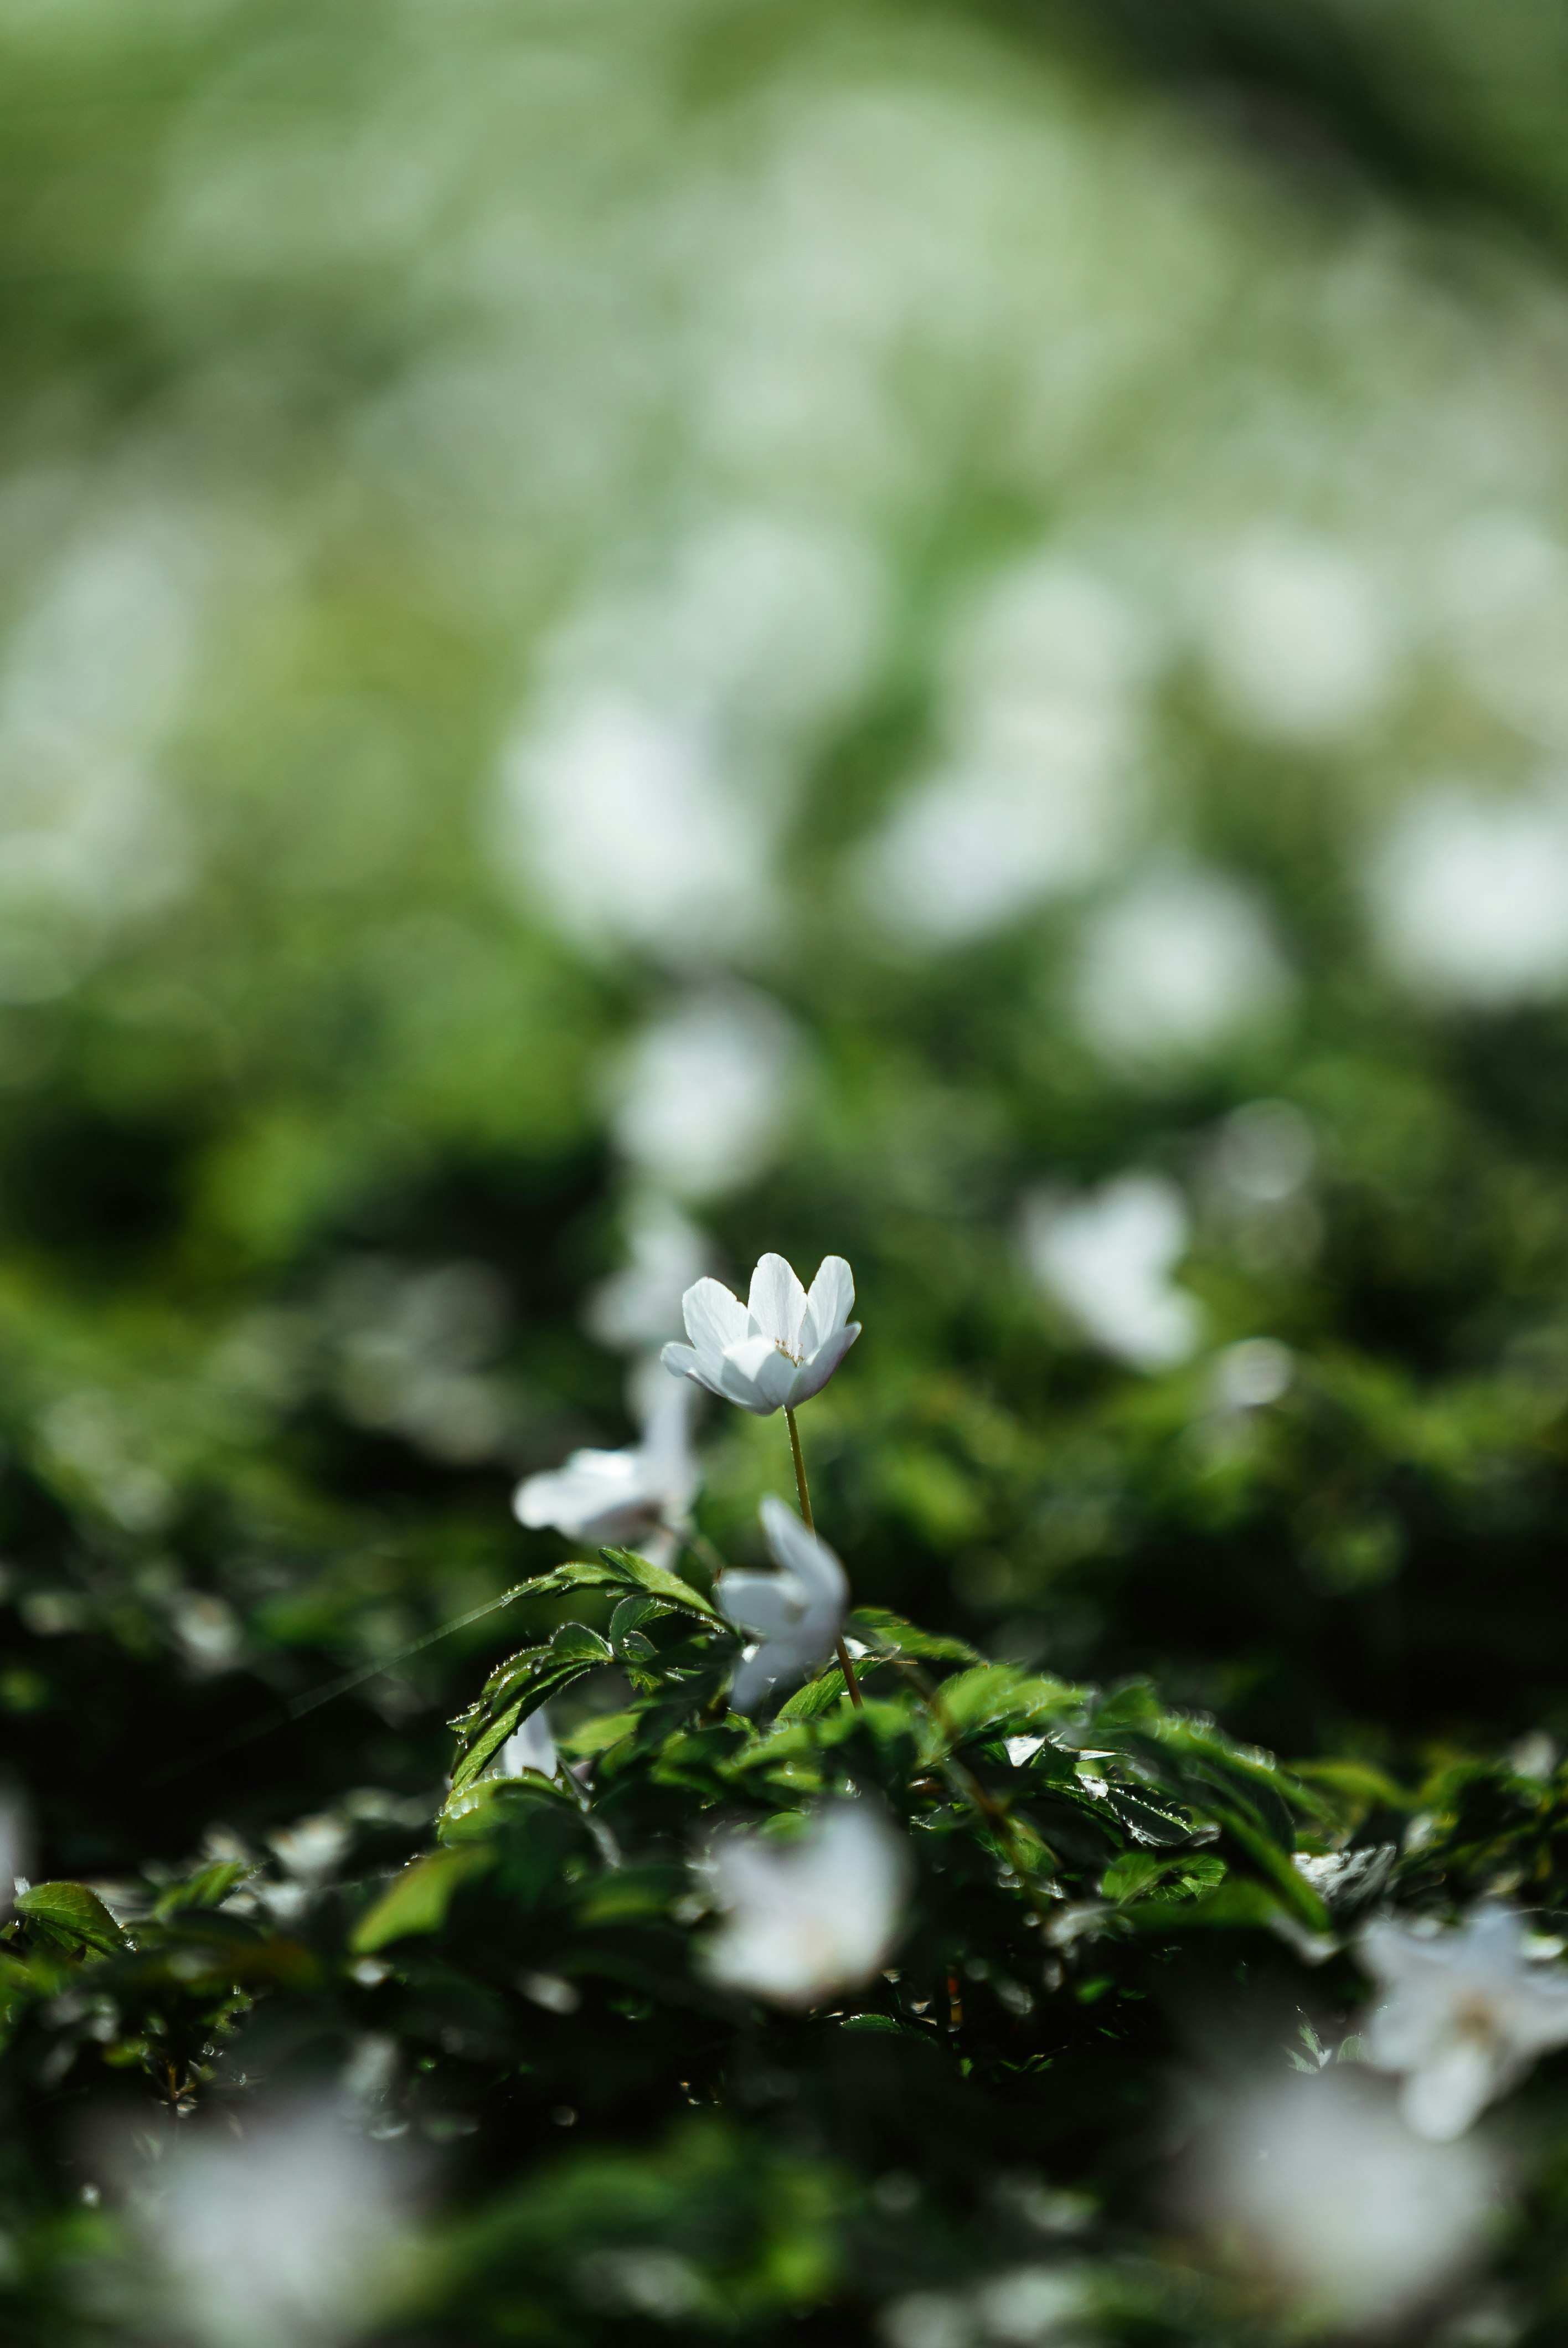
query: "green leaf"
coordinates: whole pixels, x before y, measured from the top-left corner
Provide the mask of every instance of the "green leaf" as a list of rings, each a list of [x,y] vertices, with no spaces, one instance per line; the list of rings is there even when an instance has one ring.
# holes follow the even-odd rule
[[[675,1574],[626,1550],[606,1548],[600,1550],[600,1558],[622,1581],[630,1582],[651,1596],[674,1608],[692,1613],[726,1631],[730,1628],[709,1600]]]
[[[398,1939],[439,1931],[460,1885],[488,1871],[495,1862],[495,1849],[483,1844],[434,1849],[413,1861],[387,1888],[356,1926],[349,1944],[354,1954],[369,1954]]]
[[[65,1947],[78,1943],[105,1954],[118,1954],[131,1944],[101,1900],[86,1886],[67,1880],[36,1885],[15,1899],[15,1908],[45,1938]]]
[[[845,1627],[849,1633],[867,1645],[894,1647],[901,1653],[920,1660],[951,1660],[975,1665],[983,1660],[976,1650],[959,1638],[930,1633],[910,1623],[896,1613],[882,1608],[862,1607],[849,1616]]]
[[[215,1861],[186,1880],[168,1887],[159,1896],[153,1908],[154,1919],[162,1921],[183,1910],[217,1909],[238,1883],[255,1871],[251,1864],[245,1861]]]

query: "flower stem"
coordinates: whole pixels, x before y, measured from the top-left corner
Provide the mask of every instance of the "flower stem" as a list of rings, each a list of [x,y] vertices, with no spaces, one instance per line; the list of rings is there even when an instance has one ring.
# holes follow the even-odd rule
[[[794,1411],[786,1406],[784,1413],[790,1437],[801,1514],[807,1529],[815,1531],[815,1525],[804,1458]],[[864,1702],[844,1638],[840,1635],[835,1643],[836,1656],[853,1704],[856,1710],[864,1708]]]

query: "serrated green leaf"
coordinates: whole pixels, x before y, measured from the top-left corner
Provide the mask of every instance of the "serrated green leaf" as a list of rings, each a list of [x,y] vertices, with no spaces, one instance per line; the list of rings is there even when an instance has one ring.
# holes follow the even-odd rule
[[[727,1631],[730,1627],[707,1598],[668,1569],[654,1564],[628,1550],[607,1548],[600,1550],[600,1558],[624,1580],[672,1607],[688,1612]]]
[[[976,1665],[983,1661],[978,1651],[959,1638],[927,1632],[889,1610],[872,1607],[856,1609],[849,1617],[845,1626],[850,1634],[868,1645],[886,1644],[916,1660],[950,1660]]]
[[[349,1943],[355,1954],[368,1954],[399,1939],[437,1932],[444,1924],[453,1898],[462,1884],[484,1874],[495,1864],[496,1853],[488,1845],[469,1845],[435,1849],[415,1859],[395,1878],[356,1926]]]
[[[126,1935],[98,1896],[84,1885],[67,1880],[36,1884],[15,1899],[15,1910],[46,1938],[60,1946],[82,1945],[104,1954],[118,1954],[129,1945]]]

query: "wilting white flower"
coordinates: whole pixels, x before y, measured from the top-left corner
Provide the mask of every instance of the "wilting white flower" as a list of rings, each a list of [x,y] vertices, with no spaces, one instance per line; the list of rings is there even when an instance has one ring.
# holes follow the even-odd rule
[[[863,1801],[830,1804],[802,1838],[785,1844],[750,1834],[727,1834],[714,1842],[707,1861],[715,1900],[728,1912],[725,1924],[705,1951],[707,1971],[720,1984],[787,2007],[806,2008],[866,1982],[885,1965],[897,1940],[902,1905],[911,1869],[907,1845],[881,1813]]]
[[[1501,2182],[1492,2156],[1475,2140],[1441,2146],[1411,2135],[1366,2074],[1340,2069],[1273,2081],[1238,2097],[1224,2116],[1204,2170],[1191,2180],[1199,2213],[1223,2249],[1319,2322],[1357,2332],[1378,2330],[1442,2291],[1472,2262],[1481,2248]]]
[[[682,1307],[691,1344],[669,1344],[661,1351],[665,1366],[675,1375],[690,1378],[759,1416],[770,1416],[782,1406],[793,1408],[822,1390],[860,1333],[860,1324],[847,1322],[855,1301],[853,1277],[846,1261],[835,1255],[824,1259],[808,1294],[784,1258],[769,1252],[759,1261],[753,1275],[746,1306],[717,1280],[705,1277],[686,1292]]]
[[[730,1697],[734,1710],[750,1713],[780,1681],[800,1676],[831,1654],[841,1632],[849,1591],[844,1568],[834,1551],[782,1501],[770,1494],[760,1506],[768,1543],[780,1570],[775,1573],[730,1570],[720,1576],[714,1593],[721,1609],[733,1624],[761,1641],[737,1670]]]
[[[571,1540],[618,1546],[638,1544],[654,1562],[668,1563],[701,1478],[689,1442],[692,1395],[682,1387],[667,1392],[646,1423],[641,1443],[614,1451],[584,1448],[571,1455],[560,1469],[536,1474],[520,1484],[513,1497],[514,1514],[529,1529],[554,1527]]]
[[[212,2348],[317,2348],[357,2333],[382,2305],[400,2230],[386,2155],[350,2132],[331,2106],[309,2103],[253,2126],[239,2143],[200,2127],[181,2137],[162,2174],[167,2185],[143,2214],[172,2291],[181,2325]]]
[[[1073,1201],[1043,1191],[1025,1200],[1021,1237],[1026,1261],[1037,1282],[1095,1344],[1125,1362],[1152,1372],[1187,1359],[1200,1340],[1201,1327],[1198,1305],[1169,1276],[1186,1248],[1190,1222],[1185,1202],[1176,1186],[1160,1176],[1129,1173]]]
[[[1358,1957],[1386,1992],[1365,2033],[1367,2060],[1378,2068],[1405,2075],[1401,2108],[1407,2124],[1423,2137],[1439,2142],[1463,2135],[1485,2106],[1522,2077],[1539,2054],[1568,2041],[1568,1972],[1534,1963],[1525,1957],[1522,1920],[1509,1908],[1484,1905],[1460,1929],[1429,1936],[1384,1920],[1370,1924],[1359,1938]]]

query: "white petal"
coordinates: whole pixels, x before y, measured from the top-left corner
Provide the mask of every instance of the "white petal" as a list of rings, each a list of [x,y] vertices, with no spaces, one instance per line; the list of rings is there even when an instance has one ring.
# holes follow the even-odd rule
[[[798,1278],[785,1260],[774,1252],[761,1257],[752,1277],[748,1302],[751,1328],[756,1333],[767,1336],[794,1354],[799,1353],[801,1330],[806,1309],[806,1295]]]
[[[746,1338],[726,1349],[722,1365],[723,1389],[727,1396],[759,1415],[769,1415],[780,1407],[788,1395],[794,1371],[793,1361],[767,1338],[760,1335]]]
[[[847,1577],[835,1553],[781,1499],[771,1494],[761,1502],[760,1512],[769,1547],[780,1565],[796,1577],[805,1587],[815,1604],[842,1611],[848,1597]]]
[[[690,1427],[695,1398],[685,1378],[681,1384],[671,1388],[646,1421],[641,1451],[646,1490],[677,1512],[685,1512],[701,1485],[701,1473],[690,1444]]]
[[[853,1275],[846,1261],[835,1255],[824,1258],[808,1295],[806,1314],[803,1323],[800,1350],[808,1356],[846,1323],[855,1301]]]
[[[720,1576],[714,1590],[715,1600],[726,1618],[738,1628],[756,1636],[774,1636],[804,1614],[807,1595],[792,1575],[732,1570]]]
[[[1409,2075],[1399,2101],[1402,2116],[1414,2133],[1432,2141],[1450,2141],[1464,2134],[1504,2083],[1506,2075],[1486,2048],[1472,2039],[1453,2042],[1440,2056]]]
[[[687,1290],[682,1300],[682,1313],[687,1333],[702,1364],[705,1382],[715,1383],[719,1374],[719,1363],[726,1347],[746,1335],[748,1328],[746,1308],[718,1281],[707,1276]]]
[[[861,1324],[851,1323],[832,1335],[794,1374],[788,1396],[789,1406],[794,1408],[820,1391],[828,1382],[860,1334]]]
[[[778,1675],[771,1662],[769,1646],[764,1643],[751,1656],[744,1659],[736,1670],[730,1694],[730,1705],[735,1712],[749,1715],[764,1700]]]
[[[519,1521],[530,1529],[553,1526],[570,1538],[585,1537],[608,1523],[619,1522],[630,1510],[633,1520],[649,1504],[641,1455],[634,1451],[581,1450],[572,1455],[562,1468],[528,1478],[514,1495],[513,1509]]]

